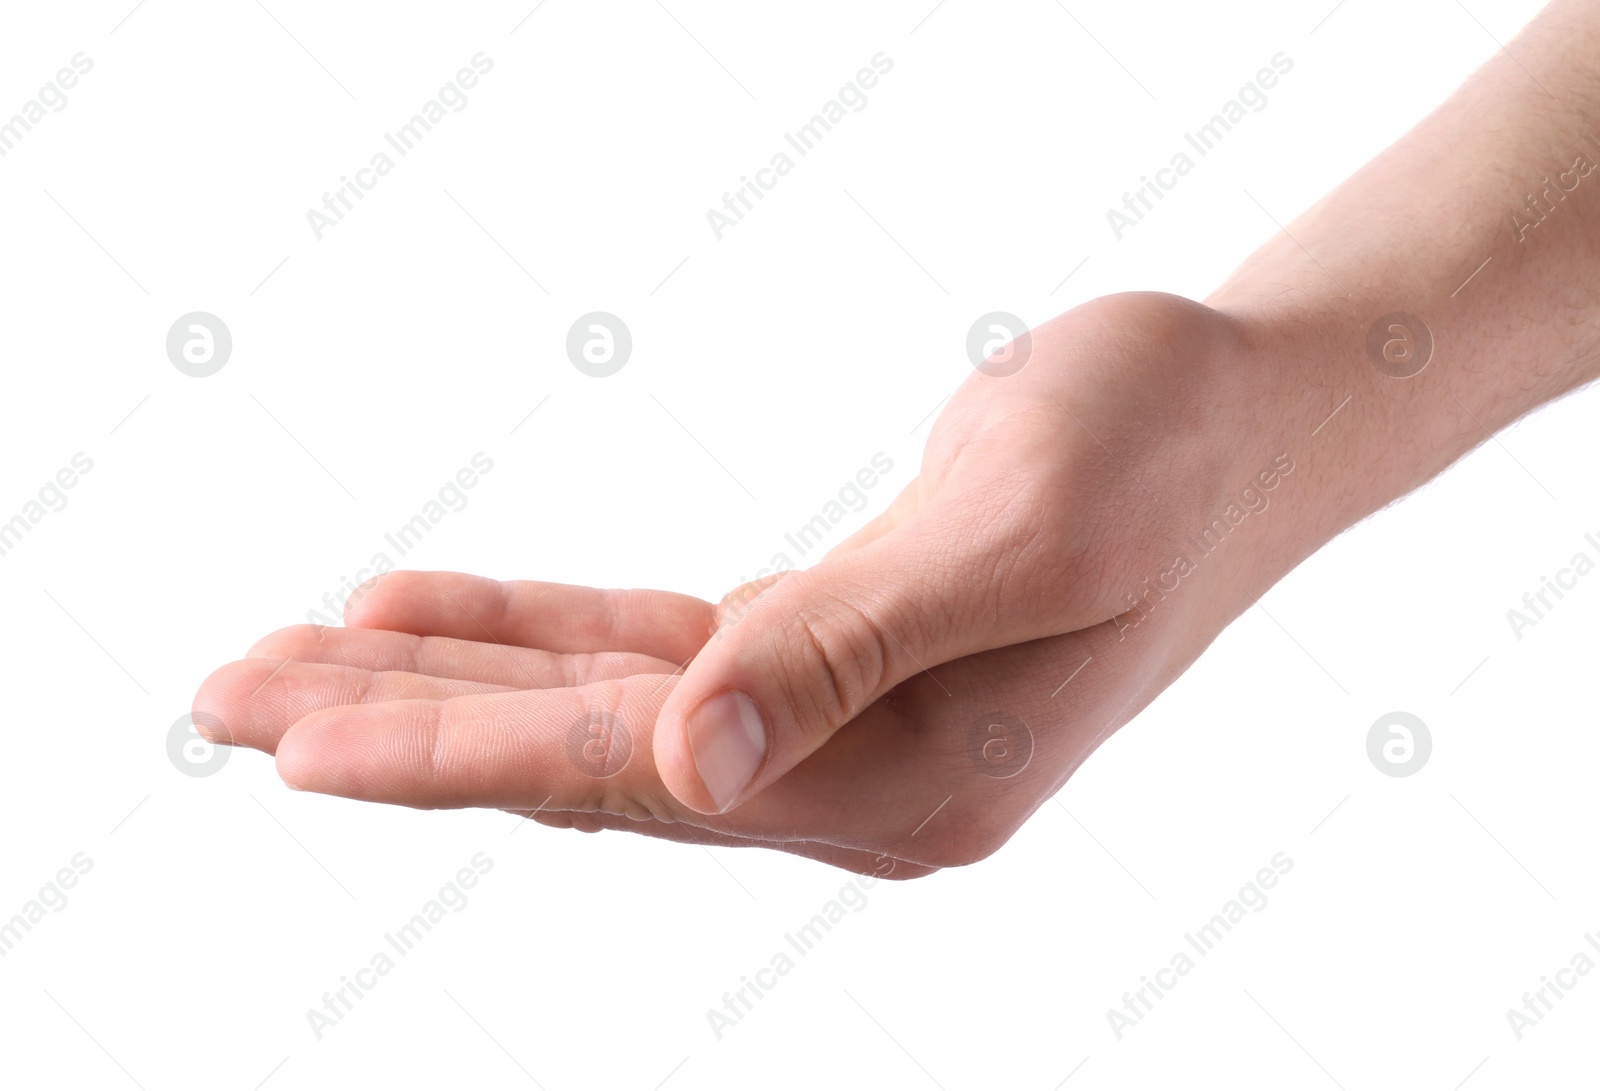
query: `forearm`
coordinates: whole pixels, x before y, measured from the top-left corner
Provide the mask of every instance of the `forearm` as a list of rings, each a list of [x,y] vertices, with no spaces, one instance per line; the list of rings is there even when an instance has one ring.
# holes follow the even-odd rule
[[[1296,480],[1283,499],[1299,529],[1272,542],[1261,557],[1269,583],[1340,530],[1416,487],[1522,414],[1600,376],[1600,62],[1600,15],[1585,0],[1557,0],[1443,106],[1250,257],[1206,303],[1235,318],[1251,351],[1236,397],[1270,397],[1277,420],[1264,438],[1296,459]],[[1396,312],[1421,320],[1382,324],[1376,341],[1393,341],[1390,361],[1369,352],[1369,331]],[[1403,353],[1424,346],[1429,335],[1434,343],[1427,367],[1413,375]]]

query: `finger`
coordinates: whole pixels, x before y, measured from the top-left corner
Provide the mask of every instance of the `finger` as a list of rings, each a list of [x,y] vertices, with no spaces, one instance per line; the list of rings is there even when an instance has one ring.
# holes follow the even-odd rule
[[[410,699],[318,709],[296,722],[276,745],[279,775],[292,787],[364,800],[427,808],[491,806],[509,810],[597,812],[636,820],[691,821],[729,835],[769,840],[817,840],[875,853],[878,837],[905,835],[938,800],[930,797],[941,784],[924,762],[918,735],[883,705],[873,710],[863,731],[851,732],[840,754],[780,783],[735,814],[706,818],[681,806],[662,785],[652,755],[651,724],[673,676],[638,676],[565,690],[507,691],[439,699]]]
[[[520,688],[570,687],[603,678],[624,677],[631,674],[671,672],[680,664],[637,653],[611,652],[566,654],[516,646],[377,629],[341,628],[332,626],[296,625],[269,634],[249,649],[248,657],[346,665],[373,671],[399,671]]]
[[[918,477],[909,482],[890,504],[888,508],[830,550],[827,556],[841,555],[860,548],[884,536],[908,521],[921,506],[922,479]]]
[[[644,740],[661,698],[654,695],[672,682],[671,675],[641,675],[568,689],[509,691],[435,699],[410,699],[318,709],[296,722],[277,745],[278,774],[292,787],[371,801],[427,808],[487,806],[505,809],[544,808],[677,817],[678,810],[660,786]]]
[[[644,653],[679,665],[696,653],[711,635],[712,607],[702,600],[661,590],[611,590],[529,581],[504,582],[458,573],[395,571],[357,589],[345,606],[345,624],[350,627],[388,630],[507,644],[567,653],[624,652]]]
[[[655,838],[699,847],[762,848],[786,852],[876,879],[906,879],[924,877],[940,869],[896,859],[885,854],[842,848],[822,842],[799,840],[769,840],[741,837],[683,823],[662,822],[654,819],[639,820],[598,813],[539,811],[521,813],[542,825],[559,829],[575,829],[584,832],[613,831],[635,833]]]
[[[1141,630],[1141,639],[1123,642],[1113,622],[1092,629],[969,657],[946,667],[952,693],[923,674],[903,685],[892,701],[880,701],[774,785],[729,814],[702,817],[679,804],[658,778],[647,727],[675,679],[669,676],[611,680],[572,690],[514,692],[341,707],[312,713],[293,726],[278,746],[278,772],[293,787],[415,807],[495,806],[509,810],[586,811],[639,820],[690,821],[730,836],[783,841],[804,839],[935,867],[974,862],[994,851],[1092,749],[1152,697],[1177,665],[1155,630]],[[1023,721],[1021,761],[990,769],[991,724]],[[1131,675],[1152,681],[1136,694],[1117,681]],[[611,715],[604,731],[594,731],[597,711]],[[1125,654],[1136,646],[1145,658],[1128,662]]]
[[[780,580],[794,574],[793,570],[783,570],[747,582],[726,593],[715,607],[715,623],[718,634],[726,627],[735,624],[750,610],[757,599]]]
[[[291,659],[261,658],[232,662],[212,673],[201,685],[194,700],[195,727],[210,740],[274,752],[283,734],[299,719],[326,708],[409,699],[444,699],[464,695],[507,691],[508,687],[397,671],[374,671],[338,664],[306,663]]]
[[[1059,632],[1027,567],[1039,564],[1036,525],[1022,502],[1006,505],[986,496],[982,503],[925,507],[905,525],[862,547],[825,559],[816,568],[789,576],[763,592],[736,625],[723,629],[688,666],[657,722],[655,749],[663,780],[678,799],[701,813],[723,813],[770,785],[898,684],[954,658]]]

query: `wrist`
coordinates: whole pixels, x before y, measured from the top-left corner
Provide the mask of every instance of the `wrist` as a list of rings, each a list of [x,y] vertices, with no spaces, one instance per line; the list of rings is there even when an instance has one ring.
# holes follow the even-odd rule
[[[1319,314],[1300,307],[1218,307],[1218,314],[1235,332],[1226,376],[1219,380],[1220,399],[1235,418],[1218,431],[1218,441],[1237,445],[1231,480],[1223,486],[1222,509],[1261,506],[1226,565],[1230,591],[1223,605],[1229,620],[1331,539],[1432,476],[1465,450],[1452,428],[1438,434],[1416,417],[1421,406],[1396,394],[1390,384],[1404,381],[1380,370],[1367,351],[1367,330],[1356,316],[1357,305],[1331,306]],[[1384,327],[1378,358],[1389,371],[1405,371],[1404,346],[1384,346],[1410,336],[1410,351],[1425,351],[1426,334],[1398,317]],[[1456,409],[1457,425],[1467,419]]]

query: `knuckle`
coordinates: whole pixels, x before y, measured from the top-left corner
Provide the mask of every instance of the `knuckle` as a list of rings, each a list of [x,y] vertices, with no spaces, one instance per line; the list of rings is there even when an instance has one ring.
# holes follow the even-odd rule
[[[591,724],[602,723],[609,727],[603,741],[606,752],[598,756],[598,768],[579,768],[580,775],[564,778],[571,790],[562,792],[561,808],[576,813],[604,814],[639,820],[674,821],[675,813],[665,798],[650,787],[655,782],[650,732],[654,716],[648,716],[630,700],[629,688],[617,680],[604,683],[580,687],[581,699],[571,730],[587,733]]]
[[[557,656],[554,660],[560,688],[575,688],[582,684],[580,680],[587,671],[587,656],[581,657],[584,665],[580,669],[580,657],[566,656]]]
[[[597,592],[598,616],[594,619],[595,637],[607,646],[611,646],[625,629],[619,591],[603,589]]]
[[[445,710],[442,702],[429,702],[418,732],[421,738],[420,757],[423,763],[423,774],[426,783],[438,785],[450,783],[454,772],[451,757],[451,742],[452,734],[445,721]]]
[[[796,711],[814,714],[835,728],[866,706],[889,672],[892,652],[884,631],[859,604],[836,594],[828,594],[822,606],[801,606],[796,616],[800,658],[808,668],[808,677],[826,681],[826,689],[815,697],[819,707]]]
[[[347,689],[341,696],[343,703],[353,705],[365,704],[370,700],[384,700],[392,697],[405,697],[405,675],[399,672],[367,672],[358,670],[346,674]]]

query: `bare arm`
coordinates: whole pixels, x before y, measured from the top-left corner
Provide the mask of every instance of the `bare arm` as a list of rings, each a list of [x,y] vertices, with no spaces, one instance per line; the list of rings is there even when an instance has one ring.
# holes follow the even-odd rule
[[[1274,578],[1344,527],[1414,488],[1523,414],[1600,376],[1600,32],[1600,9],[1585,0],[1555,0],[1520,36],[1468,80],[1442,107],[1263,246],[1206,302],[1239,319],[1258,349],[1259,379],[1291,426],[1277,441],[1295,451],[1305,477],[1282,501],[1298,507],[1293,533],[1278,536]],[[1343,407],[1312,442],[1302,426]]]

